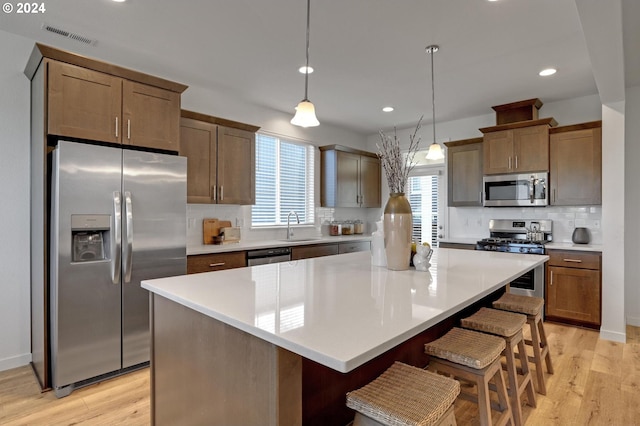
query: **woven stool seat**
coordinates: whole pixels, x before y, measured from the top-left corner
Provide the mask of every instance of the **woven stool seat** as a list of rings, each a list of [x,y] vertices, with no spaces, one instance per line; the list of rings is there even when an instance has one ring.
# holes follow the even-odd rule
[[[502,426],[515,423],[502,371],[500,355],[506,347],[505,338],[474,331],[458,328],[453,328],[437,340],[425,344],[425,352],[430,356],[428,370],[446,375],[475,385],[460,393],[460,397],[474,401],[478,404],[480,425],[484,426],[491,425]],[[493,403],[490,394],[490,390],[494,390],[497,397],[497,404]],[[492,422],[492,412],[493,408],[500,413]],[[490,381],[494,381],[492,387],[489,386]],[[475,389],[475,393],[468,392]]]
[[[482,333],[458,328],[454,328],[437,340],[425,344],[425,352],[429,355],[448,360],[457,364],[465,365],[477,369],[481,369],[487,366],[497,359],[505,348],[505,344],[504,339],[494,336],[487,335]]]
[[[497,300],[493,302],[493,308],[530,315],[536,315],[540,313],[544,303],[544,299],[536,297],[511,294],[512,293],[506,293]]]
[[[521,331],[528,318],[524,315],[516,313],[483,307],[474,314],[467,318],[461,320],[461,325],[466,328],[506,337],[512,336]]]
[[[434,425],[449,410],[461,390],[458,381],[398,362],[396,362],[377,378],[360,389],[347,393],[347,406],[384,425],[426,425]]]

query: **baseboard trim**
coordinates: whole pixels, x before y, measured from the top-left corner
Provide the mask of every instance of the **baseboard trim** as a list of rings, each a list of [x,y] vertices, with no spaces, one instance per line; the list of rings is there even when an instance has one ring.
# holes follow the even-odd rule
[[[4,371],[15,368],[27,365],[32,361],[32,357],[31,353],[26,353],[28,354],[24,354],[8,358],[2,359],[0,361],[0,371]]]
[[[601,329],[600,332],[600,338],[604,340],[614,341],[616,342],[625,343],[626,341],[626,333],[624,333],[612,331]]]
[[[631,316],[627,316],[627,325],[635,326],[636,327],[640,327],[640,317]]]

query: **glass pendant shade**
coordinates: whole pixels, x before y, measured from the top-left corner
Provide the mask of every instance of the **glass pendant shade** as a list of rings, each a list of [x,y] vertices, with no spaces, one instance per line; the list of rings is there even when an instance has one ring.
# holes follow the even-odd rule
[[[430,160],[440,160],[444,158],[444,154],[441,145],[435,142],[430,145],[426,158]]]
[[[291,120],[291,124],[302,127],[314,127],[320,124],[316,117],[314,105],[309,100],[305,99],[300,102],[297,106],[295,116]]]

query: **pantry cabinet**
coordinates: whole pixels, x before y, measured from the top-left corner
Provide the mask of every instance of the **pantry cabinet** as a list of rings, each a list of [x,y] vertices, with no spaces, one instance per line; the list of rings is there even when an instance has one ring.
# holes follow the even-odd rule
[[[482,137],[458,141],[445,143],[447,147],[447,168],[448,206],[452,207],[469,206],[483,206],[482,193],[482,181],[483,171],[482,167],[483,159],[483,141]]]
[[[321,207],[381,207],[381,163],[376,154],[337,145],[320,147],[321,155]]]
[[[543,119],[526,122],[520,122],[480,129],[483,133],[483,171],[485,175],[496,174],[538,172],[544,172],[549,170],[549,125],[555,125],[555,119]]]
[[[573,324],[582,325],[594,328],[599,328],[601,321],[601,253],[596,252],[548,250],[549,259],[547,269],[547,281],[545,294],[546,319]]]
[[[106,73],[62,62],[48,60],[48,116],[47,131],[50,135],[124,144],[141,147],[171,151],[178,151],[179,137],[180,93],[111,75]]]
[[[194,203],[250,205],[255,203],[255,134],[257,127],[183,110],[180,127],[181,144],[179,153],[187,158],[187,202]]]
[[[550,204],[555,205],[600,205],[602,201],[602,155],[601,132],[601,120],[577,125],[560,127],[550,130]]]

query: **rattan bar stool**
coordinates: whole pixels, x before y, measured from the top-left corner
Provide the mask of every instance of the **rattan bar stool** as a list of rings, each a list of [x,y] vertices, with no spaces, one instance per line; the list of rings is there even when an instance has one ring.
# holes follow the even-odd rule
[[[389,426],[425,426],[429,425],[448,426],[456,426],[453,404],[460,391],[460,384],[455,380],[398,362],[396,362],[377,378],[361,388],[347,393],[347,406],[355,410],[356,415],[352,426],[384,425]]]
[[[492,425],[492,408],[501,413],[495,420],[495,425],[515,424],[502,372],[500,356],[506,346],[504,339],[496,336],[460,328],[454,328],[440,338],[425,345],[425,351],[430,357],[428,369],[432,371],[442,373],[477,385],[477,395],[460,392],[461,397],[477,402],[479,409],[479,419],[482,426]],[[498,404],[493,404],[490,395],[489,381],[493,380],[498,398]]]
[[[525,315],[483,307],[474,314],[467,318],[461,320],[461,325],[465,328],[492,334],[504,338],[506,347],[503,353],[506,359],[506,367],[509,385],[508,393],[511,398],[511,406],[516,426],[524,424],[521,405],[523,396],[526,391],[527,402],[529,406],[536,408],[535,392],[531,373],[528,364],[523,335],[523,327],[527,319]],[[520,368],[517,367],[515,350],[517,346],[517,354],[520,361]]]
[[[548,373],[553,375],[554,371],[550,356],[548,343],[542,319],[542,308],[544,305],[544,299],[536,297],[517,295],[506,293],[497,300],[493,302],[493,307],[497,309],[513,312],[525,314],[530,328],[531,336],[531,340],[526,339],[525,343],[533,347],[533,357],[528,357],[529,361],[534,363],[536,371],[536,381],[538,394],[546,395],[546,387],[542,364],[544,359]]]

